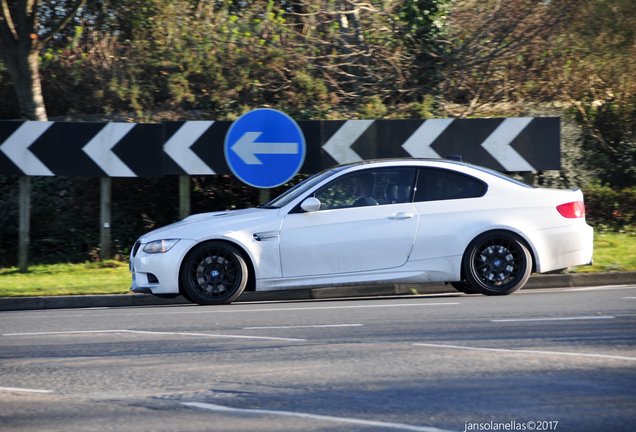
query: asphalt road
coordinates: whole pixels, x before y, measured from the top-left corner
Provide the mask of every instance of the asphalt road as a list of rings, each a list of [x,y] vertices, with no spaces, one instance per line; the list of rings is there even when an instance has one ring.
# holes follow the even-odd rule
[[[568,431],[632,431],[636,429],[636,285],[522,291],[506,297],[469,296],[460,294],[348,300],[244,303],[218,307],[187,305],[1,312],[0,320],[0,431],[324,431],[545,430]]]

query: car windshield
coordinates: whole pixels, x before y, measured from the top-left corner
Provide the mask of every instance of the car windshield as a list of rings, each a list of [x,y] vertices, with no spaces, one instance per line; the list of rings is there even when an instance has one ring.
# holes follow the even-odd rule
[[[312,176],[282,194],[264,206],[262,208],[280,208],[288,204],[307,191],[327,178],[331,177],[342,169],[341,167],[333,169],[328,169]]]

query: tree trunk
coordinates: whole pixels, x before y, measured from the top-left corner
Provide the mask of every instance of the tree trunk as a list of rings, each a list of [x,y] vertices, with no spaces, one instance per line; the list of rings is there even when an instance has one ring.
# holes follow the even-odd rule
[[[44,104],[39,73],[38,59],[40,51],[46,43],[66,26],[87,0],[78,0],[63,2],[67,13],[58,20],[49,22],[49,29],[42,34],[38,34],[39,26],[38,18],[41,4],[40,0],[9,2],[5,0],[0,0],[0,57],[11,78],[17,93],[22,118],[30,120],[44,121],[48,120]],[[58,9],[55,1],[51,1],[49,7]]]
[[[17,55],[17,76],[12,77],[17,94],[21,111],[22,117],[29,120],[46,121],[48,120],[43,98],[38,65],[39,50],[31,50],[30,48],[24,47],[23,49],[19,49]]]
[[[6,55],[2,56],[3,62],[11,77],[17,94],[22,118],[30,120],[44,121],[48,120],[44,104],[40,79],[38,61],[39,53],[39,49],[32,49],[32,41],[18,41],[16,50]]]
[[[48,121],[43,99],[39,71],[38,59],[40,50],[38,41],[30,40],[18,40],[14,42],[14,49],[10,49],[0,46],[0,52],[4,65],[9,73],[15,88],[21,112],[22,119],[44,121]]]

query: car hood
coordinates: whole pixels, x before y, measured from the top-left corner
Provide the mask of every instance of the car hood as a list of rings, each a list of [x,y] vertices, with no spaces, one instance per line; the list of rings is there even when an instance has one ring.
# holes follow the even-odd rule
[[[279,209],[272,209],[250,208],[252,209],[237,210],[203,213],[190,216],[183,220],[152,231],[140,237],[139,240],[143,243],[156,240],[173,238],[182,239],[186,238],[197,240],[202,237],[203,233],[235,231],[251,225],[256,226],[260,224],[260,220],[271,218],[278,215]]]

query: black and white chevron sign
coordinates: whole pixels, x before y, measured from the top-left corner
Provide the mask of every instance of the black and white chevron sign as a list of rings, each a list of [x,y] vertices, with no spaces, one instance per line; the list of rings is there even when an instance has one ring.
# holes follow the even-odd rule
[[[166,156],[165,175],[192,175],[233,174],[227,165],[224,153],[224,144],[225,136],[231,125],[232,121],[186,121],[184,122],[166,122],[166,141],[164,145],[164,152]],[[301,169],[301,173],[316,173],[323,169],[321,150],[322,141],[321,132],[322,121],[297,121],[305,137],[307,150],[304,164]],[[329,166],[338,164],[331,162]]]
[[[75,176],[136,177],[152,177],[163,176],[163,124],[107,123],[63,122],[1,121],[0,125],[0,174],[39,176],[69,175]]]
[[[557,170],[561,169],[560,152],[560,119],[555,117],[538,118],[391,120],[307,121],[297,121],[306,139],[307,155],[301,173],[314,173],[334,165],[378,158],[406,157],[423,158],[438,158],[460,153],[465,161],[506,172]],[[166,143],[163,149],[170,159],[166,167],[166,174],[230,174],[223,152],[224,137],[232,122],[227,121],[209,122],[192,121],[166,123]]]
[[[232,123],[228,121],[200,121],[168,122],[161,124],[44,122],[0,121],[0,174],[39,176],[66,175],[123,177],[178,175],[200,175],[231,174],[224,155],[224,138]],[[390,120],[297,121],[305,137],[307,152],[301,173],[314,173],[333,165],[369,159],[398,157],[435,158],[459,154],[468,162],[506,172],[557,170],[561,169],[560,148],[560,119],[555,117],[537,118]]]
[[[466,161],[501,171],[513,172],[520,171],[560,170],[560,123],[559,118],[458,119],[402,120],[378,120],[324,121],[324,165],[328,166],[331,161],[338,164],[376,158],[406,157],[423,158],[437,158],[458,154]]]

